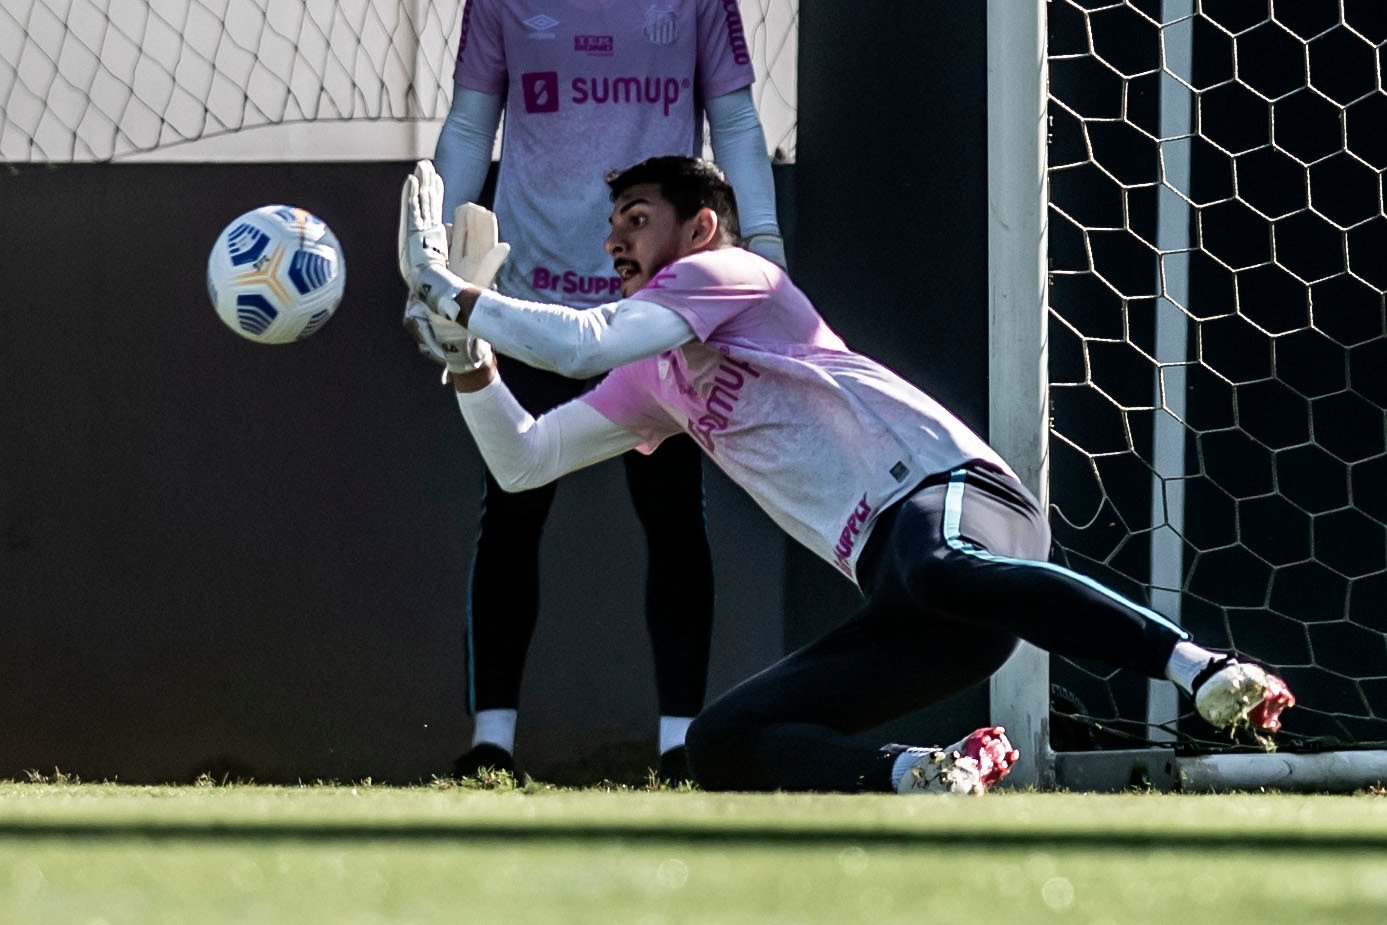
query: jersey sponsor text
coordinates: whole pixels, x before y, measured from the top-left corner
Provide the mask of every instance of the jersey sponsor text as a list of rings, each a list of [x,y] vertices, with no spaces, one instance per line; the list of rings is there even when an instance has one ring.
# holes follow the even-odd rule
[[[738,0],[722,0],[727,22],[727,37],[734,61],[739,65],[745,66],[750,63],[750,56],[745,37],[742,19],[740,15]]]
[[[848,576],[852,578],[852,569],[849,562],[862,529],[867,523],[873,511],[864,494],[846,521],[834,549],[836,565]]]
[[[592,104],[636,104],[661,105],[663,115],[668,116],[672,108],[680,99],[682,87],[679,79],[672,77],[647,76],[641,77],[632,76],[614,77],[573,77],[571,84],[571,100],[575,105]],[[682,85],[686,86],[690,83],[685,80]]]
[[[574,51],[592,56],[608,57],[614,53],[614,37],[610,35],[576,35],[574,39]]]
[[[688,432],[712,455],[715,451],[713,434],[727,429],[731,422],[731,417],[748,377],[759,378],[761,373],[748,363],[725,356],[718,366],[704,404],[704,413],[696,420],[689,419],[687,425]]]
[[[570,102],[575,105],[648,105],[660,107],[663,115],[668,117],[683,95],[691,86],[691,80],[648,75],[644,76],[576,76],[570,82]],[[559,110],[558,73],[554,71],[525,72],[521,76],[521,86],[525,112],[532,114],[553,113]]]
[[[617,293],[620,288],[620,278],[616,276],[581,275],[573,270],[557,271],[542,267],[535,267],[531,273],[531,288],[538,292],[547,291],[561,292],[565,294],[581,294],[604,295]]]

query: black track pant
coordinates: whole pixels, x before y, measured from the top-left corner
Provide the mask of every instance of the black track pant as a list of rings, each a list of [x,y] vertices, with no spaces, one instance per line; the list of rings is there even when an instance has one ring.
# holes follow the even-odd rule
[[[682,435],[665,441],[650,457],[633,451],[623,455],[628,489],[647,542],[646,620],[653,649],[660,714],[693,717],[703,706],[713,613],[713,575],[705,521],[701,452],[692,439]],[[470,711],[517,707],[523,667],[539,612],[539,554],[542,532],[556,492],[556,483],[518,493],[505,493],[487,472],[480,527],[472,568],[466,626]],[[530,413],[538,415],[581,394],[586,384],[501,357],[502,374],[510,390]],[[594,537],[574,536],[572,542],[589,542]]]
[[[988,464],[976,463],[928,481],[910,497],[884,512],[864,550],[858,576],[868,600],[846,623],[727,692],[696,717],[687,738],[693,772],[700,785],[709,790],[887,790],[894,749],[853,737],[960,691],[999,669],[1022,638],[1059,655],[1093,659],[1160,678],[1173,647],[1185,634],[1160,616],[1071,571],[1046,562],[1051,534],[1039,504],[1019,482]]]

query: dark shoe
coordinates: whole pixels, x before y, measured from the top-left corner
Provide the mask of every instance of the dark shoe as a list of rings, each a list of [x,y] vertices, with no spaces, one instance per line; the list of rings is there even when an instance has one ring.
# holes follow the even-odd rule
[[[453,766],[454,776],[458,778],[477,778],[483,771],[496,772],[504,771],[516,776],[515,760],[511,754],[498,746],[487,743],[481,743],[456,759]]]
[[[683,746],[678,746],[667,751],[660,756],[657,776],[660,782],[669,787],[676,787],[694,781],[687,755],[687,749]]]

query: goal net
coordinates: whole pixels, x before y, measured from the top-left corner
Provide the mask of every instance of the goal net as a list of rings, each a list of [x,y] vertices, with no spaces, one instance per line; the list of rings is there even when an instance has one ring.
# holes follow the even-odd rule
[[[1387,5],[1369,0],[1306,3],[1289,0],[1049,0],[1049,446],[1051,519],[1061,560],[1182,622],[1202,644],[1245,653],[1279,668],[1300,700],[1278,742],[1289,753],[1383,746],[1387,739],[1387,220],[1383,207],[1387,109],[1382,70]],[[1212,734],[1166,686],[1055,658],[1050,663],[1052,745],[1061,752],[1173,745],[1187,753],[1252,748]]]
[[[449,105],[463,0],[15,0],[0,0],[0,163],[17,164],[157,160],[288,160],[409,159],[429,155]],[[757,73],[755,92],[770,149],[782,160],[794,160],[798,0],[740,0],[740,14]]]

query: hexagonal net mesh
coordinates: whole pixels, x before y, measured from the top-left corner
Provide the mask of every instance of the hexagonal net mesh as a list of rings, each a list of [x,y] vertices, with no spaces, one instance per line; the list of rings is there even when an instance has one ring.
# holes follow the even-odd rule
[[[105,161],[154,154],[214,160],[233,150],[239,159],[295,160],[349,155],[355,146],[353,136],[333,135],[334,143],[290,150],[272,130],[312,124],[318,130],[330,125],[357,130],[364,157],[413,157],[430,152],[437,130],[383,136],[380,123],[440,123],[450,105],[453,70],[464,0],[165,0],[143,3],[121,0],[0,0],[0,161],[10,164]],[[739,0],[744,31],[758,77],[754,90],[771,150],[792,161],[795,149],[798,0]],[[249,131],[258,133],[251,144],[227,144]],[[381,150],[385,138],[397,147]]]
[[[1387,217],[1383,208],[1383,172],[1387,167],[1387,97],[1382,84],[1387,5],[1374,0],[1198,0],[1053,0],[1049,4],[1051,501],[1057,548],[1069,564],[1178,619],[1207,647],[1225,647],[1280,668],[1300,702],[1286,717],[1286,743],[1309,749],[1387,741]],[[1082,749],[1174,738],[1195,748],[1226,747],[1190,716],[1188,702],[1160,704],[1145,682],[1053,659],[1056,749]]]

